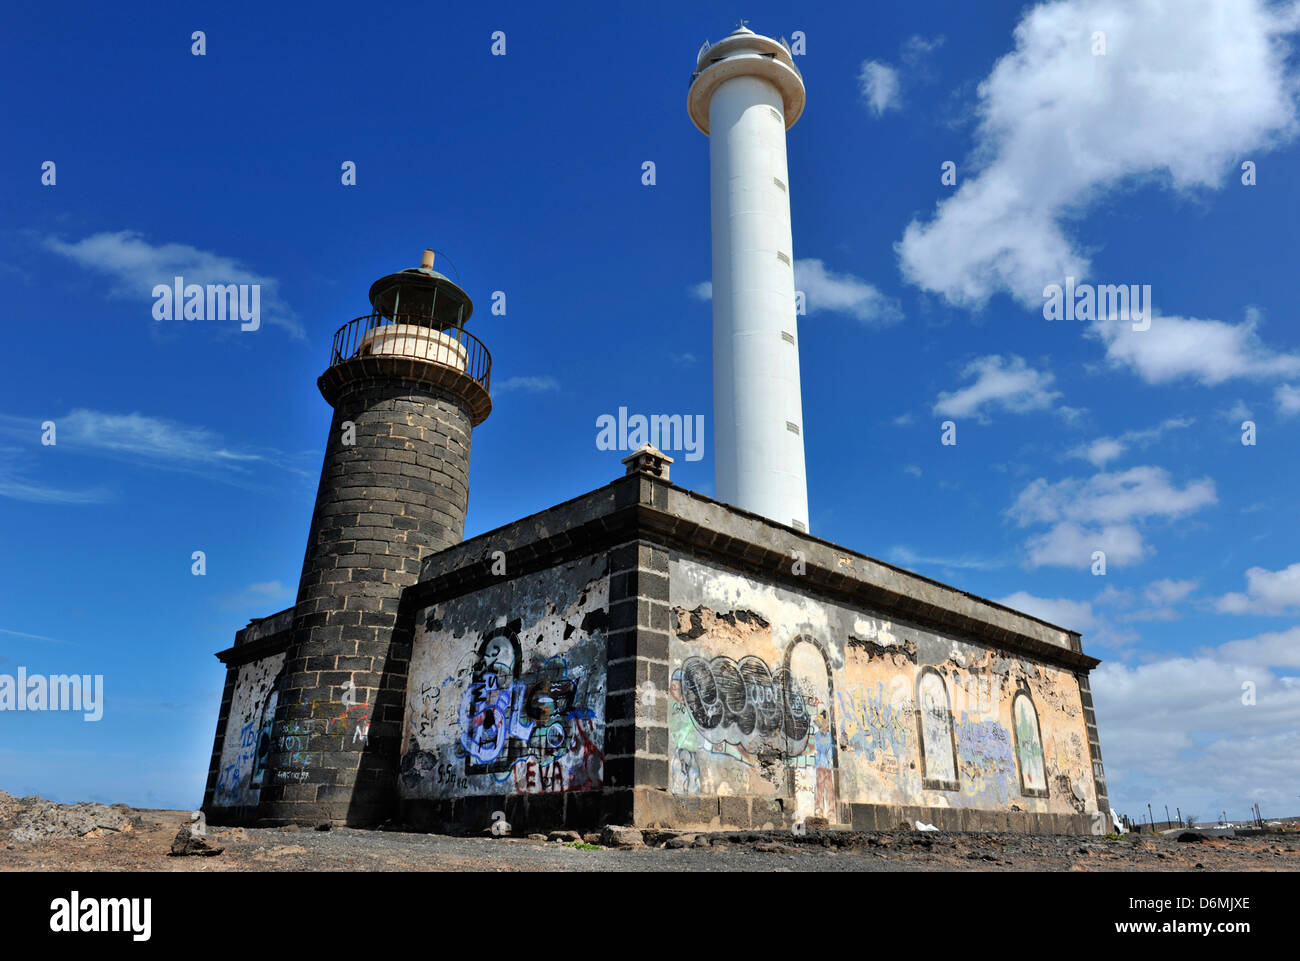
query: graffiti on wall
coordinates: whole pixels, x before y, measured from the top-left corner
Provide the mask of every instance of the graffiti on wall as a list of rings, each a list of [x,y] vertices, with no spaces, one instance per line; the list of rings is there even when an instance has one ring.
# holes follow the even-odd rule
[[[802,694],[785,671],[780,669],[774,674],[761,658],[751,655],[736,661],[726,655],[713,658],[690,657],[682,663],[679,679],[682,700],[691,719],[703,736],[712,743],[735,745],[748,755],[791,757],[803,754],[809,736],[810,722]]]
[[[680,794],[735,793],[748,776],[742,769],[729,774],[717,767],[726,760],[741,768],[751,768],[775,788],[793,792],[800,816],[833,816],[836,795],[834,780],[836,745],[830,673],[823,653],[813,640],[800,636],[791,643],[775,670],[759,656],[749,654],[737,660],[725,655],[686,657],[673,675],[671,684],[670,733],[675,746],[670,769],[671,789]],[[737,616],[726,623],[749,622],[746,616]],[[691,612],[685,612],[680,623],[692,623]]]
[[[242,807],[257,805],[264,784],[267,761],[272,749],[272,730],[286,655],[279,653],[241,666],[237,675],[225,731],[213,801],[215,807]]]
[[[804,596],[680,554],[669,561],[676,630],[670,640],[672,679],[669,730],[670,792],[687,795],[794,796],[799,815],[826,815],[842,802],[998,809],[1081,813],[1096,807],[1077,679],[1069,671],[961,639]],[[790,669],[801,657],[809,663]]]
[[[522,657],[518,638],[503,628],[490,634],[480,646],[476,663],[462,695],[460,713],[460,744],[466,775],[510,773],[518,793],[546,793],[600,788],[602,781],[603,755],[593,740],[595,712],[585,702],[564,658],[555,656],[544,661],[533,671],[521,672]]]
[[[600,576],[589,560],[529,575],[424,611],[412,655],[400,767],[401,791],[407,798],[444,798],[472,794],[549,794],[598,790],[604,785],[605,630],[608,602],[608,577]],[[480,621],[501,607],[515,608],[520,614]]]

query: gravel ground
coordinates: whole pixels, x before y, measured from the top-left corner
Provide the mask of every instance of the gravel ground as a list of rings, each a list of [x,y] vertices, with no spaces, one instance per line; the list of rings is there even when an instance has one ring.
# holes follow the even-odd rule
[[[1295,833],[1178,842],[1175,836],[1124,839],[931,832],[811,832],[800,837],[787,832],[734,832],[703,834],[672,831],[645,831],[645,844],[629,848],[600,846],[594,833],[578,844],[532,838],[456,837],[393,831],[208,828],[207,843],[223,848],[216,856],[168,856],[174,838],[190,816],[186,811],[142,810],[100,805],[55,805],[37,798],[14,799],[0,793],[0,871],[486,871],[1018,871],[1300,871],[1300,837]],[[73,833],[90,825],[83,837]]]

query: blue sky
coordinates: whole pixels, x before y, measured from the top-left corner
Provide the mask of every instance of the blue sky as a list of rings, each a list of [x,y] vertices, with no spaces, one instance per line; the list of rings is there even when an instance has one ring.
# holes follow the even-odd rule
[[[200,802],[224,671],[213,657],[245,622],[293,603],[330,412],[316,388],[336,327],[367,311],[368,284],[437,247],[478,306],[470,327],[493,352],[495,412],[474,434],[468,536],[609,482],[623,453],[597,450],[595,420],[624,406],[632,412],[706,415],[705,458],[674,464],[674,482],[712,493],[707,141],[686,118],[686,90],[699,43],[731,32],[738,11],[694,2],[621,10],[608,5],[355,6],[326,2],[303,6],[66,5],[6,11],[0,272],[9,318],[0,389],[0,672],[104,674],[107,707],[97,724],[60,714],[6,715],[0,733],[0,786],[11,792],[182,808]],[[961,1],[902,5],[750,3],[742,12],[757,32],[803,38],[808,108],[788,137],[797,284],[808,297],[800,335],[811,524],[815,534],[1075,628],[1104,663],[1093,678],[1114,806],[1135,816],[1148,801],[1208,816],[1300,811],[1300,553],[1295,482],[1300,421],[1300,337],[1294,319],[1300,200],[1295,6],[1252,2],[1077,0],[1038,4]],[[263,285],[261,324],[153,319],[151,288],[175,275]],[[1045,321],[1042,288],[1069,275],[1084,283],[1151,285],[1154,317],[1145,332],[1117,320]],[[957,424],[957,445],[939,443],[944,420]],[[190,574],[194,550],[206,552],[207,575]],[[356,186],[340,183],[345,160],[357,164]],[[191,54],[193,30],[205,31],[206,55]],[[40,444],[45,420],[56,422],[57,444]],[[491,314],[492,291],[506,294],[506,315]],[[1107,551],[1106,574],[1089,570],[1096,549]],[[494,30],[505,32],[506,55],[491,55]],[[956,185],[941,184],[943,162],[956,163]]]

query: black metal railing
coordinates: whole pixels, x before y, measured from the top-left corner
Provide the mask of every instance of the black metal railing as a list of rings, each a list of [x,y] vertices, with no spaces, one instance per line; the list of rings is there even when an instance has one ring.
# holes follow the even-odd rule
[[[402,314],[391,316],[373,314],[354,318],[335,332],[331,353],[331,366],[362,356],[397,356],[418,359],[459,370],[488,390],[490,385],[491,355],[487,348],[474,336],[462,328],[441,326],[426,315]]]

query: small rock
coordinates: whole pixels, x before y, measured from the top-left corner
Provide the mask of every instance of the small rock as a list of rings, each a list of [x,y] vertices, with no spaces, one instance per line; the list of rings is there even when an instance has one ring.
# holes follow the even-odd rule
[[[570,830],[557,830],[551,831],[545,839],[552,842],[571,843],[582,841],[583,837],[578,832]]]
[[[321,822],[315,827],[315,831],[320,832],[329,832],[332,828],[332,824],[329,822]]]
[[[213,856],[221,854],[224,849],[213,845],[201,836],[195,835],[188,825],[182,825],[173,841],[169,855],[174,856],[196,855],[201,856]]]
[[[528,840],[539,841],[547,841],[548,839],[547,835],[539,833],[532,833],[528,835]]]
[[[299,833],[301,829],[297,824],[288,824],[282,825],[277,829],[281,832],[286,833]]]
[[[214,834],[214,838],[226,841],[247,840],[247,833],[243,827],[237,827]]]
[[[644,839],[641,831],[633,827],[606,825],[600,836],[600,842],[604,847],[623,848],[632,848],[644,845]]]
[[[1195,843],[1204,842],[1206,839],[1204,835],[1188,831],[1190,832],[1184,832],[1178,835],[1176,841],[1186,843]]]
[[[697,839],[697,835],[683,835],[669,839],[664,846],[668,849],[681,849],[693,846]]]

